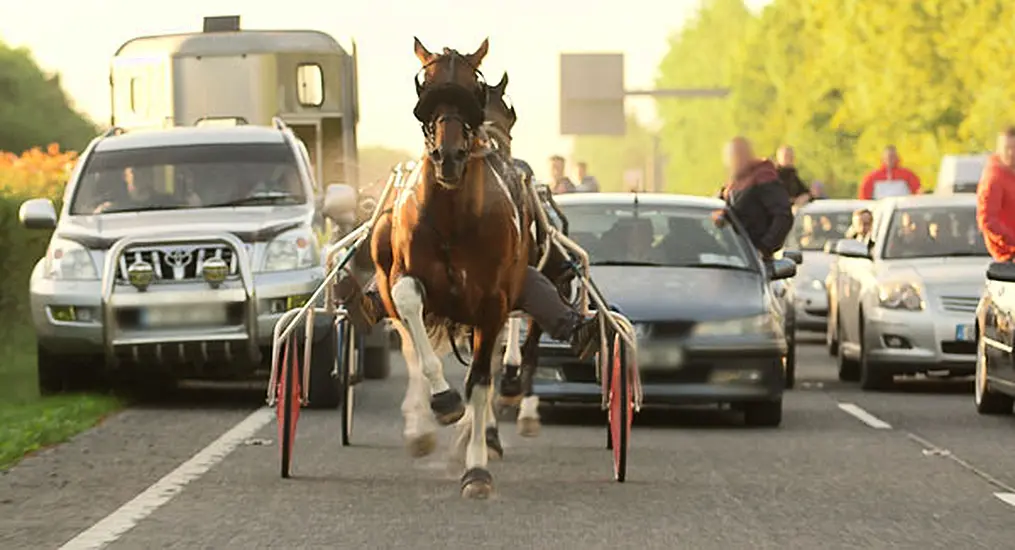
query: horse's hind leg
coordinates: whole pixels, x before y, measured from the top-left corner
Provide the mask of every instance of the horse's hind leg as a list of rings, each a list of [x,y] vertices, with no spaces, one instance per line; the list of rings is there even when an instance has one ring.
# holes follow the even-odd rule
[[[449,425],[460,419],[465,411],[461,396],[457,391],[451,388],[444,375],[441,359],[437,356],[429,339],[423,319],[423,293],[421,284],[416,278],[404,276],[396,281],[391,289],[391,297],[402,323],[406,327],[420,363],[424,377],[429,381],[431,395],[430,405],[439,423],[443,425]]]
[[[510,318],[507,323],[506,334],[506,349],[504,357],[504,368],[501,376],[498,400],[498,406],[518,406],[522,398],[522,387],[520,373],[520,368],[522,361],[522,353],[519,347],[519,343],[521,320],[517,318]]]
[[[403,433],[410,455],[417,459],[429,455],[437,446],[436,424],[428,404],[427,382],[422,373],[418,355],[412,346],[411,337],[406,329],[401,323],[395,322],[394,324],[401,337],[401,347],[408,371],[408,383],[406,393],[402,405],[402,409],[405,425]]]
[[[527,336],[521,351],[521,359],[520,388],[523,396],[520,401],[520,405],[517,420],[517,429],[520,436],[527,437],[535,437],[539,435],[541,426],[540,417],[538,412],[539,398],[535,395],[533,385],[535,372],[538,365],[539,341],[543,332],[537,323],[530,320]]]

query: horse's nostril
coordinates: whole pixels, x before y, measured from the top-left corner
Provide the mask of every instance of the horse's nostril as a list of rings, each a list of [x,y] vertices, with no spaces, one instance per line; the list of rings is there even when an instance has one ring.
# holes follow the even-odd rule
[[[469,153],[465,150],[458,150],[455,155],[457,160],[461,161],[465,160]]]
[[[441,159],[441,154],[440,150],[434,149],[436,150],[431,151],[430,155],[433,160],[436,161],[440,161]]]

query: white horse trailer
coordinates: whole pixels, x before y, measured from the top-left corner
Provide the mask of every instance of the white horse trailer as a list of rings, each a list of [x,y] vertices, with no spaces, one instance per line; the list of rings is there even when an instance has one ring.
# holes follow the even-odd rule
[[[110,69],[112,125],[131,130],[212,124],[238,124],[271,125],[272,117],[280,117],[306,145],[307,153],[315,169],[316,186],[341,182],[358,188],[356,125],[358,121],[357,62],[355,42],[347,49],[326,33],[310,30],[240,30],[239,16],[205,18],[203,32],[139,37],[127,41],[116,52]]]

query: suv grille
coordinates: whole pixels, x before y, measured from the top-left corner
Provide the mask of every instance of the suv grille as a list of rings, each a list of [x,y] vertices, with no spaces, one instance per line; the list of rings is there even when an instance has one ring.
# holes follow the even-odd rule
[[[117,282],[124,283],[129,281],[128,268],[137,261],[145,261],[152,265],[156,281],[188,281],[202,278],[201,269],[206,259],[217,257],[225,261],[229,267],[229,276],[235,276],[239,273],[237,257],[232,248],[224,245],[178,245],[174,246],[160,246],[131,248],[124,252],[118,260]]]
[[[942,296],[941,301],[943,309],[947,311],[962,313],[975,313],[979,301],[979,297]]]

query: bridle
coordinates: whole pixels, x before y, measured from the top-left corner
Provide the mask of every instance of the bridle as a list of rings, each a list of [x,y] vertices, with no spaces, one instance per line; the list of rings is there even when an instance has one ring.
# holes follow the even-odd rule
[[[438,126],[453,121],[458,121],[462,126],[465,140],[471,150],[479,129],[483,125],[489,92],[489,88],[481,71],[469,62],[467,58],[456,50],[445,48],[444,53],[436,57],[421,68],[414,79],[418,100],[413,112],[421,124],[428,156],[437,155],[436,132]],[[477,87],[472,90],[454,81],[457,62],[464,63],[477,78]],[[426,69],[442,61],[449,61],[448,79],[443,82],[425,82]],[[456,112],[436,114],[438,106],[443,104],[457,106]]]

